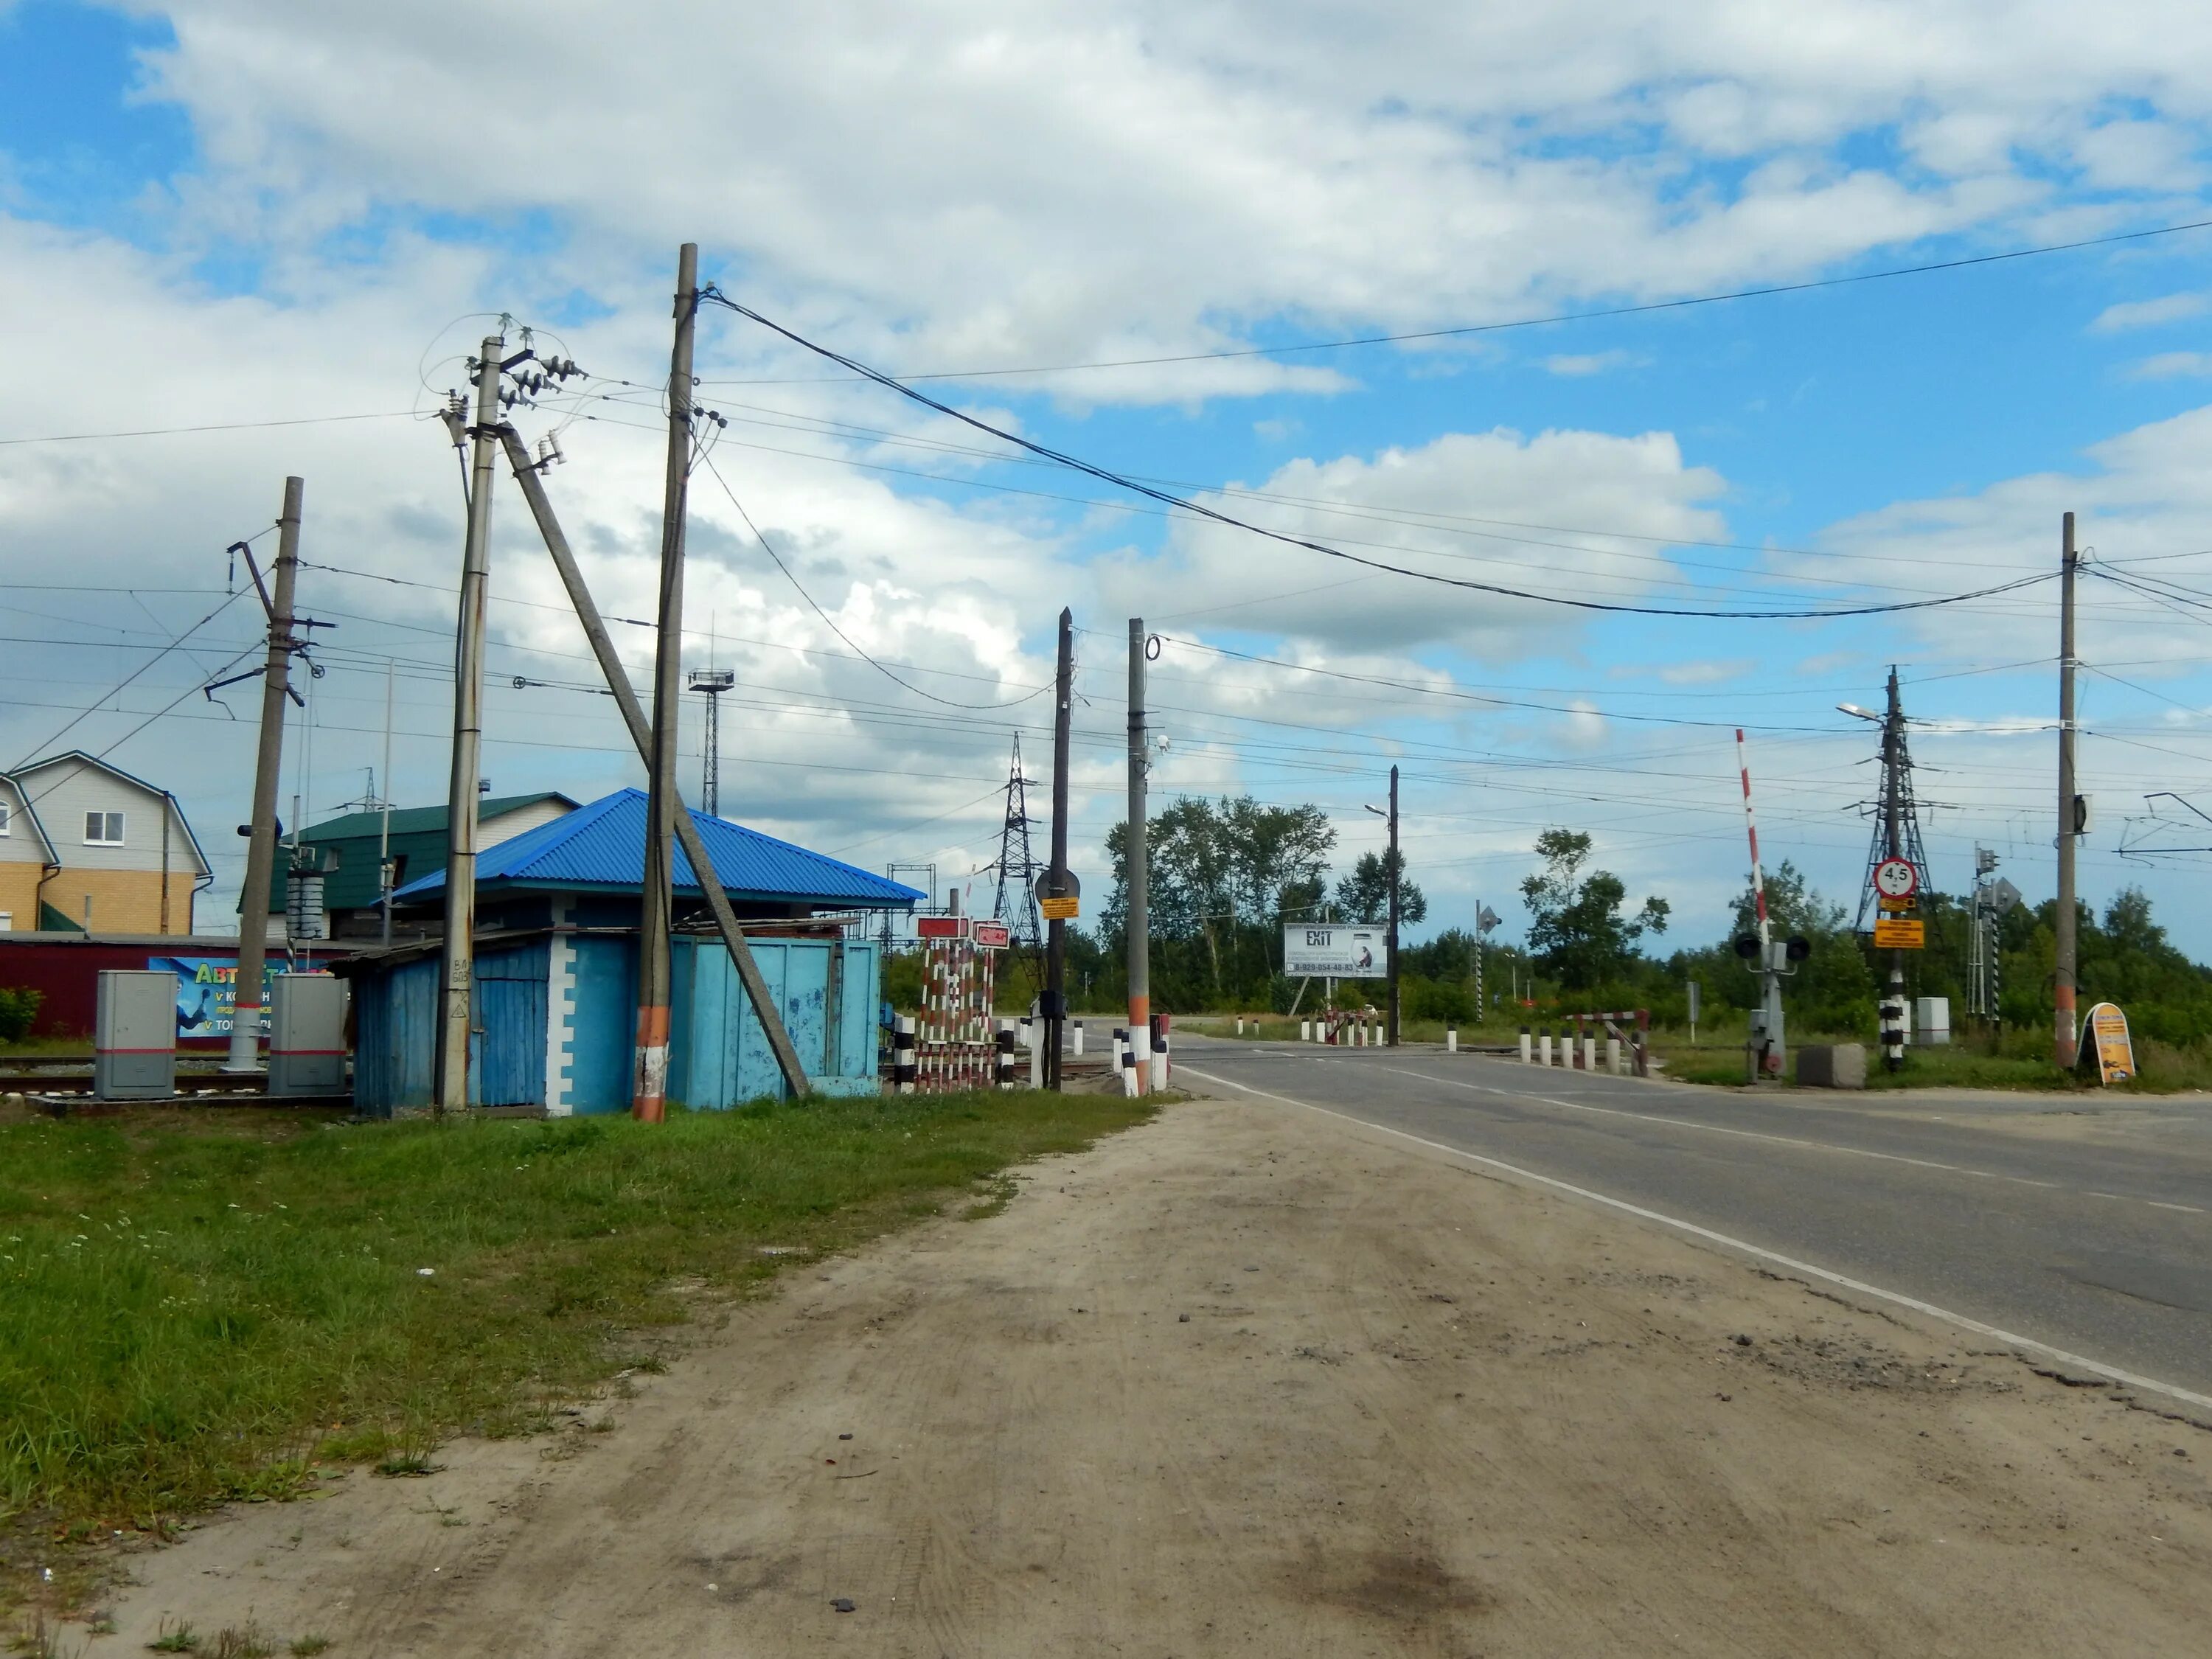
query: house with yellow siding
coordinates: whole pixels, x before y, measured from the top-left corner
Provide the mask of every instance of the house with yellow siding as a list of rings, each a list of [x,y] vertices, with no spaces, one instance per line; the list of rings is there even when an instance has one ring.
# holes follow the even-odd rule
[[[82,751],[70,751],[0,775],[0,930],[146,934],[191,933],[194,895],[211,880],[211,868],[172,794]]]

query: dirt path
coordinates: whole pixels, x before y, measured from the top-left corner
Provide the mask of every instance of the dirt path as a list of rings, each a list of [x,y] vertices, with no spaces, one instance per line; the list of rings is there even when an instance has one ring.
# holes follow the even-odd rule
[[[1082,1157],[1034,1166],[1003,1215],[941,1223],[794,1276],[606,1412],[611,1427],[534,1443],[452,1447],[428,1480],[347,1479],[319,1502],[246,1509],[148,1557],[94,1655],[141,1651],[165,1620],[331,1638],[333,1655],[1049,1655],[2161,1654],[2200,1651],[2212,1610],[2212,1435],[2036,1376],[2018,1362],[1823,1297],[1672,1237],[1311,1115],[1237,1103],[1197,1102]]]

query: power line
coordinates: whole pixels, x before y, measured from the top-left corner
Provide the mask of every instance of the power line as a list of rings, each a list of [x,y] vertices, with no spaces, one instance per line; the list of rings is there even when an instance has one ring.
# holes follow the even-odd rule
[[[905,374],[896,378],[907,381],[1002,378],[1265,357],[1458,337],[1686,309],[1961,270],[2172,235],[2212,227],[2209,220],[1859,273],[1584,311],[1428,330],[1220,350],[1052,365]],[[709,385],[807,384],[848,376],[803,380],[758,379],[706,381]],[[846,362],[861,378],[878,378],[872,371]],[[706,296],[720,297],[710,284]]]
[[[416,410],[382,411],[274,420],[215,423],[177,427],[0,438],[0,447],[35,444],[84,441],[216,432],[283,428],[416,416]]]
[[[702,295],[799,345],[909,399],[1019,447],[1171,507],[1273,541],[1378,570],[1455,588],[1598,612],[1710,619],[1813,619],[1896,613],[1936,607],[2008,592],[2051,580],[2057,572],[2039,572],[1979,590],[1929,599],[1826,609],[1726,611],[1654,606],[1540,593],[1499,584],[1419,570],[1346,551],[1331,544],[1261,527],[995,427],[787,328],[709,287]]]
[[[1049,688],[1041,685],[1019,697],[1006,702],[981,704],[963,702],[941,696],[905,681],[855,642],[815,599],[753,521],[708,454],[702,452],[697,459],[707,466],[756,540],[816,615],[863,660],[908,692],[947,707],[980,711],[1002,709],[1029,702]]]

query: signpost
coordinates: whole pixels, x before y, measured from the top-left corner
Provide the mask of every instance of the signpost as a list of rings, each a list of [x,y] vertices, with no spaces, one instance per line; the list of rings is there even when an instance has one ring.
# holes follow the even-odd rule
[[[1375,979],[1388,978],[1389,964],[1385,928],[1341,925],[1292,923],[1284,925],[1285,975],[1340,978]]]
[[[1068,921],[1079,917],[1080,882],[1073,872],[1054,872],[1048,870],[1037,878],[1035,885],[1041,915],[1047,920]]]
[[[1877,919],[1874,931],[1874,945],[1877,949],[1919,950],[1925,948],[1925,922],[1917,918],[1895,918],[1885,915]]]

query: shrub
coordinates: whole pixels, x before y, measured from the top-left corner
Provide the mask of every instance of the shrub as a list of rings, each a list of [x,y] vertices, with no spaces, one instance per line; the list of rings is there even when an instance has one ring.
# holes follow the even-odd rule
[[[31,988],[0,988],[0,1042],[18,1042],[28,1035],[43,1000],[43,992]]]

